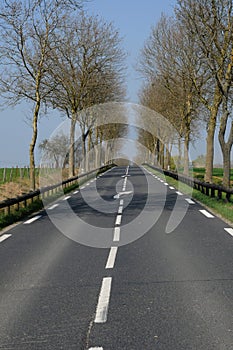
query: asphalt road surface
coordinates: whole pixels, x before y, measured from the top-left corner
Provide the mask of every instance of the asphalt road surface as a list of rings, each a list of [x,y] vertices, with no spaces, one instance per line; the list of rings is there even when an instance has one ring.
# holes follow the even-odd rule
[[[0,238],[0,349],[31,350],[82,350],[86,349],[107,350],[233,350],[233,229],[200,205],[164,182],[162,175],[158,178],[144,169],[133,167],[116,167],[85,185],[80,191],[76,191],[54,203],[47,209],[3,233]],[[167,232],[167,224],[172,214],[176,216],[173,232]]]

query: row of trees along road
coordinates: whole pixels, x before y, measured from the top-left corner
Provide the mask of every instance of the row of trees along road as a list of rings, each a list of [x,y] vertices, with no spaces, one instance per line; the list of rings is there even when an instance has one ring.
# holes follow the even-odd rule
[[[184,173],[188,175],[188,153],[190,142],[194,141],[200,129],[205,127],[207,131],[206,146],[206,166],[205,181],[212,183],[214,152],[214,141],[217,123],[219,122],[218,139],[221,147],[224,167],[223,184],[226,188],[230,186],[230,159],[233,140],[233,126],[231,110],[233,100],[232,96],[233,80],[233,5],[232,0],[178,0],[175,9],[175,15],[171,18],[163,15],[155,27],[153,27],[150,35],[143,48],[138,69],[147,80],[141,91],[140,98],[142,104],[159,112],[169,119],[179,132],[180,136],[178,143],[184,142]]]
[[[15,105],[25,100],[32,103],[32,137],[30,145],[30,170],[31,188],[35,190],[35,158],[34,154],[38,131],[38,121],[42,107],[49,107],[58,109],[70,119],[70,130],[69,175],[74,176],[74,140],[76,122],[80,125],[82,132],[82,153],[86,152],[86,140],[94,124],[94,117],[88,113],[79,113],[96,104],[112,101],[122,100],[125,96],[124,81],[124,60],[125,56],[121,48],[121,39],[117,31],[112,25],[97,17],[89,15],[82,10],[82,1],[70,0],[3,0],[0,6],[0,24],[2,35],[0,39],[1,53],[0,75],[1,95],[10,105]]]

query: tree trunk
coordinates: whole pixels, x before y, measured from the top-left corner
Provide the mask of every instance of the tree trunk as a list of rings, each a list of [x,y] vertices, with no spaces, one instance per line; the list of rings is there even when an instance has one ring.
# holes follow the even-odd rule
[[[178,141],[178,154],[177,165],[177,169],[179,172],[182,164],[182,145],[181,136],[179,136]]]
[[[213,174],[214,152],[214,141],[216,126],[216,122],[220,104],[221,104],[222,98],[220,94],[218,86],[217,88],[216,86],[214,100],[213,104],[210,108],[210,118],[208,124],[206,143],[206,165],[205,178],[205,182],[211,183],[213,182],[212,178]]]
[[[75,174],[75,137],[76,116],[76,114],[73,110],[72,112],[71,122],[70,131],[70,139],[69,156],[69,177],[73,177]]]
[[[224,187],[229,188],[230,186],[230,178],[231,162],[230,160],[231,148],[227,147],[224,147],[224,149],[222,149],[223,161],[223,185]]]
[[[83,130],[82,132],[82,154],[83,162],[83,166],[85,173],[87,170],[87,158],[86,143],[86,139],[89,133],[90,132],[86,132],[86,134]]]
[[[159,137],[157,140],[156,147],[157,161],[157,165],[160,165],[160,142]]]
[[[34,110],[33,121],[33,133],[29,149],[30,167],[30,184],[31,190],[35,190],[36,189],[35,170],[35,159],[34,152],[37,139],[38,131],[38,120],[40,107],[40,103],[41,103],[39,94],[37,94],[37,100],[36,105]]]
[[[218,136],[222,152],[223,158],[223,186],[229,188],[230,186],[230,180],[231,160],[230,161],[231,154],[231,150],[233,142],[233,122],[231,122],[231,128],[227,143],[226,141],[225,143],[225,135],[227,127],[228,118],[230,114],[230,113],[227,108],[227,101],[223,101],[223,107],[224,111],[220,121],[220,125],[219,134]]]
[[[168,170],[170,169],[170,157],[171,159],[170,155],[169,144],[166,144],[165,147],[165,169]]]
[[[187,128],[185,133],[184,146],[184,172],[183,170],[184,175],[188,176],[189,174],[189,151],[190,135],[190,128]]]
[[[87,159],[86,163],[87,165],[86,164],[87,171],[91,170],[92,155],[91,152],[92,146],[91,148],[92,144],[92,131],[90,131],[88,135],[88,151],[86,155],[86,159]]]
[[[159,151],[160,155],[159,154],[160,162],[160,166],[163,170],[164,168],[164,153],[165,147],[163,143],[160,143],[160,153]]]
[[[101,168],[102,165],[103,149],[102,150],[103,137],[102,133],[100,133],[99,140],[99,163],[98,163]],[[98,169],[98,166],[97,167]]]

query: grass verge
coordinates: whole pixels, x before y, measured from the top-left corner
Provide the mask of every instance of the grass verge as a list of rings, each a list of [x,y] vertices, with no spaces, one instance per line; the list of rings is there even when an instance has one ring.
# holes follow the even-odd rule
[[[229,223],[233,224],[233,203],[231,202],[226,202],[224,199],[212,198],[195,189],[193,189],[192,194],[192,198],[196,200],[208,208],[214,213],[224,219],[230,222]],[[165,176],[166,180],[169,185],[173,186],[181,191],[185,194],[190,194],[191,188],[185,184],[174,179],[168,176]],[[149,169],[151,172],[159,176],[160,175],[161,177],[161,173],[148,166],[145,166],[145,168]]]

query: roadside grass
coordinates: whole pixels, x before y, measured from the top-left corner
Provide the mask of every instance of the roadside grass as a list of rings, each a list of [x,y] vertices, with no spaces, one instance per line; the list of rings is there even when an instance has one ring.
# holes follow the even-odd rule
[[[84,184],[99,174],[104,172],[111,168],[108,165],[107,167],[98,171],[97,174],[92,174],[86,178],[84,179],[80,179],[78,184],[74,184],[63,189],[63,190],[42,199],[36,199],[31,203],[26,206],[28,207],[20,207],[18,211],[14,211],[14,212],[8,215],[4,215],[6,214],[0,212],[0,231],[4,228],[8,226],[21,220],[22,220],[30,215],[43,209],[50,204],[54,202],[60,198],[65,194],[69,193],[79,188]]]
[[[166,176],[165,175],[166,181],[169,185],[174,187],[184,193],[184,194],[191,195],[193,199],[195,199],[199,202],[205,206],[209,208],[215,213],[219,215],[224,219],[228,220],[229,222],[233,224],[233,202],[226,202],[225,198],[220,199],[216,198],[212,198],[195,189],[191,189],[191,187],[168,176]],[[164,175],[157,171],[152,168],[145,166],[145,168],[149,169],[151,172],[159,176]]]

